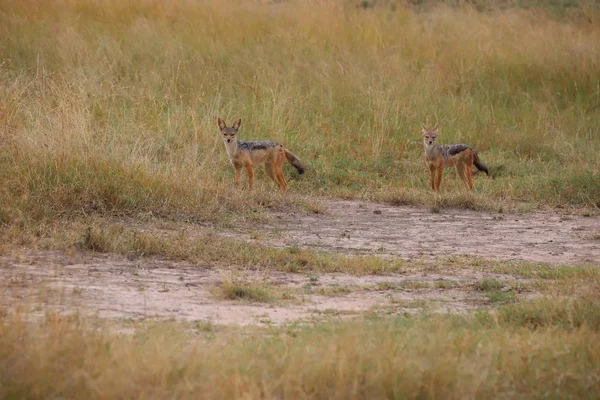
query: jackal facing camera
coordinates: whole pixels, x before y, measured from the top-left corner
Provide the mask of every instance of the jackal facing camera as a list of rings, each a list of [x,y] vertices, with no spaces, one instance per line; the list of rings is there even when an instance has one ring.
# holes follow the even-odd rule
[[[283,191],[287,191],[287,183],[283,174],[283,161],[287,160],[291,165],[295,167],[299,174],[304,174],[304,167],[301,161],[295,155],[280,144],[269,141],[256,141],[242,142],[238,140],[238,131],[241,125],[241,119],[237,120],[232,127],[227,127],[225,121],[218,117],[218,124],[224,143],[226,151],[235,170],[235,183],[236,187],[240,187],[240,181],[241,171],[244,166],[247,170],[250,189],[253,185],[254,168],[263,164],[267,174]]]
[[[472,167],[474,166],[479,170],[484,172],[490,177],[489,170],[480,159],[476,151],[466,144],[451,144],[443,146],[437,143],[438,124],[436,124],[433,129],[427,129],[424,125],[422,131],[425,153],[425,159],[430,171],[431,188],[439,193],[444,168],[455,166],[459,175],[469,190],[473,190],[472,175]]]

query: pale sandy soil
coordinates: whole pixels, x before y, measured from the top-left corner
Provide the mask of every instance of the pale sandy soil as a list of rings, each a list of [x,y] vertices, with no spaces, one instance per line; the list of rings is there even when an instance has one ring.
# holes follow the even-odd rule
[[[285,213],[275,214],[275,222],[265,227],[255,227],[260,232],[268,232],[268,238],[274,245],[297,246],[309,246],[330,251],[374,254],[411,259],[427,256],[478,256],[494,260],[520,260],[558,264],[600,264],[600,218],[546,213],[507,214],[479,212],[464,210],[442,210],[436,214],[424,208],[406,207],[396,207],[383,204],[340,200],[325,201],[328,211],[326,215],[315,214]]]

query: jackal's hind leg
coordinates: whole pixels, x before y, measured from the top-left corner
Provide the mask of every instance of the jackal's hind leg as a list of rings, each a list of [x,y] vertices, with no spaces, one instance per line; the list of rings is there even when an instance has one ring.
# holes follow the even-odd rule
[[[467,181],[468,182],[466,182],[469,189],[469,190],[473,190],[473,185],[472,180],[473,170],[472,165],[468,165],[465,169],[465,174]]]
[[[270,163],[265,163],[265,170],[267,175],[273,180],[276,185],[281,186],[280,182],[279,181],[274,168],[272,164]]]
[[[468,189],[469,187],[467,182],[466,171],[466,166],[460,162],[456,164],[456,170],[458,175],[463,182]]]
[[[284,176],[283,171],[283,164],[284,163],[281,162],[274,164],[275,174],[278,182],[281,188],[284,192],[287,190],[287,183]]]

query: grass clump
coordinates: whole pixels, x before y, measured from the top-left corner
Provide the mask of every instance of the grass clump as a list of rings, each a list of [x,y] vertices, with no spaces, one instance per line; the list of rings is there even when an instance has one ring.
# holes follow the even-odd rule
[[[585,326],[596,331],[600,331],[600,304],[596,298],[586,295],[581,297],[567,298],[553,297],[551,296],[526,302],[521,302],[504,306],[498,310],[498,319],[501,324],[512,326],[521,326],[533,329],[538,329],[541,327],[561,327],[564,329],[575,329]]]
[[[474,284],[474,288],[479,291],[487,292],[494,291],[498,291],[502,289],[502,288],[506,286],[506,284],[496,279],[490,279],[486,278],[481,280]]]
[[[114,224],[101,226],[87,226],[81,236],[71,239],[74,245],[86,250],[115,253],[138,257],[149,256],[159,256],[198,263],[233,264],[240,267],[265,268],[290,272],[341,272],[356,275],[392,273],[398,271],[404,264],[402,260],[391,260],[370,256],[349,257],[302,248],[294,247],[276,248],[256,243],[250,243],[243,240],[224,237],[216,234],[208,234],[195,237],[188,237],[185,232],[159,232],[151,233]]]
[[[505,274],[525,278],[530,278],[553,281],[558,281],[572,279],[578,279],[593,278],[597,276],[597,269],[593,266],[582,266],[576,267],[565,265],[553,265],[541,263],[523,262],[503,262],[501,263],[493,263],[489,266],[491,272]]]
[[[451,289],[456,288],[461,286],[459,282],[452,281],[448,280],[436,280],[434,284],[434,287],[438,289]]]
[[[242,300],[251,302],[268,303],[288,296],[284,296],[272,286],[266,282],[256,281],[251,281],[237,275],[233,274],[229,278],[225,279],[221,284],[213,289],[213,294],[220,298],[230,300]]]
[[[484,292],[490,303],[495,304],[503,304],[511,302],[515,300],[516,296],[514,292],[512,287],[506,282],[502,282],[496,279],[491,279],[487,278],[479,281],[474,284],[475,290],[479,291]]]
[[[516,296],[513,290],[509,290],[504,292],[502,291],[493,291],[486,294],[487,297],[490,303],[495,304],[504,304],[509,303],[515,300]]]

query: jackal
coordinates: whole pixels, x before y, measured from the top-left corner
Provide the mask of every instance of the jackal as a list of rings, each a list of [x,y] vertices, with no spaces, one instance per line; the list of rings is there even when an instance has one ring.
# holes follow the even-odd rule
[[[285,158],[290,164],[296,168],[299,174],[304,174],[304,167],[301,161],[292,153],[281,145],[270,141],[258,141],[242,142],[237,139],[239,129],[241,125],[241,119],[237,120],[232,127],[227,127],[225,121],[218,117],[218,124],[225,146],[228,155],[235,170],[235,185],[239,188],[242,166],[247,169],[250,189],[253,185],[254,167],[264,165],[267,174],[283,191],[287,191],[287,185],[283,173],[283,162]]]
[[[477,152],[469,146],[465,144],[451,144],[442,146],[436,142],[438,129],[438,124],[432,129],[428,129],[423,125],[422,135],[424,140],[425,158],[430,170],[431,188],[439,193],[443,172],[443,168],[455,166],[459,175],[469,190],[473,190],[472,177],[472,169],[473,165],[479,170],[485,172],[489,177],[490,174],[488,169],[479,158]]]

